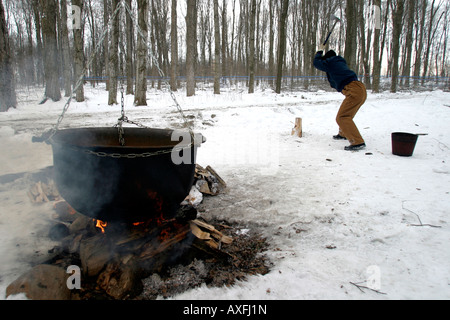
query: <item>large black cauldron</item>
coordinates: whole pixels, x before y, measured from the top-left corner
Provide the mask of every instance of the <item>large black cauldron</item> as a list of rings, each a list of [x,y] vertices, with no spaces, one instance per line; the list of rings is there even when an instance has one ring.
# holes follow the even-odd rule
[[[55,182],[62,197],[77,211],[93,218],[108,222],[112,221],[133,222],[146,221],[163,213],[164,218],[170,218],[174,216],[181,203],[189,193],[194,178],[196,149],[198,145],[189,146],[190,141],[171,141],[173,130],[138,128],[124,128],[125,146],[120,146],[118,128],[79,128],[58,131],[52,138],[53,158],[55,173]],[[181,146],[188,147],[180,151],[176,149],[180,156],[190,154],[190,160],[178,165],[172,161],[171,151]]]

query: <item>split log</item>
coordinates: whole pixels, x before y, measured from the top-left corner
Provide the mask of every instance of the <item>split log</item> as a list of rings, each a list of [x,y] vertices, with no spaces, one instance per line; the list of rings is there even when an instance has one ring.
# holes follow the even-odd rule
[[[48,183],[44,183],[40,181],[36,183],[29,189],[28,193],[27,193],[30,199],[33,203],[40,203],[54,201],[60,198],[59,193],[53,181],[50,180]]]
[[[224,235],[213,226],[204,222],[200,220],[197,219],[190,222],[191,228],[191,230],[196,230],[197,229],[200,231],[195,231],[200,234],[200,232],[205,233],[199,229],[201,228],[205,229],[210,232],[208,234],[215,239],[220,242],[225,244],[229,244],[233,241],[231,237]],[[197,237],[201,239],[203,238],[199,237]],[[210,237],[209,239],[205,239],[207,240],[211,239]],[[195,235],[194,231],[193,231],[194,235]]]
[[[291,134],[294,135],[296,135],[298,137],[302,137],[303,134],[302,129],[302,118],[296,118],[295,123],[295,125],[293,129]]]
[[[205,168],[197,164],[195,171],[195,177],[196,181],[194,185],[201,193],[211,195],[216,195],[220,193],[227,186],[225,182],[212,167],[208,166]]]
[[[224,187],[226,187],[227,186],[225,182],[212,167],[208,166],[207,165],[206,170],[207,170],[215,177],[216,177],[220,184]]]

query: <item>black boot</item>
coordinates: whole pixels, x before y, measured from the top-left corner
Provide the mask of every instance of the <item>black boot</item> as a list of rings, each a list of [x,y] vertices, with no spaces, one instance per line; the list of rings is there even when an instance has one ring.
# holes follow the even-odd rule
[[[332,137],[334,138],[332,139],[337,140],[347,140],[347,138],[343,136],[342,136],[339,134]]]
[[[352,145],[345,147],[346,152],[347,151],[357,151],[362,150],[366,148],[366,144],[364,143],[356,145]]]

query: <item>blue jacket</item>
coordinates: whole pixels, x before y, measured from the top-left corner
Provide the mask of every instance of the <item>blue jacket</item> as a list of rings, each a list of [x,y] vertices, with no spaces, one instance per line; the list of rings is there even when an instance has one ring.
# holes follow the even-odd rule
[[[314,66],[318,69],[322,71],[326,72],[328,80],[330,83],[331,87],[335,89],[340,93],[346,85],[359,79],[354,71],[350,70],[344,58],[340,56],[336,56],[329,58],[325,60],[322,59],[323,52],[319,51],[316,55],[314,61]]]

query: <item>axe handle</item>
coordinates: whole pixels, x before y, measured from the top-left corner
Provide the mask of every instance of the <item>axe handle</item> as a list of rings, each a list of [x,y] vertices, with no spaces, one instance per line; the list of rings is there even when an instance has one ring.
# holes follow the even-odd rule
[[[328,34],[324,43],[323,42],[323,46],[325,46],[329,40],[330,37],[336,26],[339,21],[338,20],[336,21],[335,22],[332,28]]]

